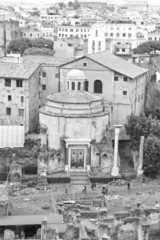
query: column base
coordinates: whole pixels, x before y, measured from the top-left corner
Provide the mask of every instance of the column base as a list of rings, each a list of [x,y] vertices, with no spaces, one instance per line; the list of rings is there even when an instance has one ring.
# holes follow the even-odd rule
[[[65,172],[68,172],[69,170],[69,166],[67,165],[65,165]]]
[[[111,175],[114,176],[120,176],[119,171],[119,167],[115,166],[112,168]]]
[[[139,176],[143,175],[144,172],[143,169],[139,168],[141,169],[137,169],[137,176]]]
[[[87,171],[90,172],[90,165],[87,165]]]

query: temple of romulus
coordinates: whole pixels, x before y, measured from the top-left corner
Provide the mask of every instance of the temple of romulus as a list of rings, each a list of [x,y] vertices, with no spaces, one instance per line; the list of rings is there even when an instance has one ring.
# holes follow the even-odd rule
[[[65,86],[65,90],[55,94],[48,96],[45,106],[40,109],[41,140],[42,146],[48,146],[49,149],[54,149],[58,151],[58,157],[54,156],[52,163],[48,163],[48,171],[53,172],[63,170],[67,172],[78,171],[88,171],[108,173],[112,172],[115,176],[119,174],[117,157],[118,156],[113,157],[112,141],[109,133],[110,113],[110,104],[101,96],[84,91],[85,77],[82,71],[74,69],[69,71],[66,76]],[[117,154],[117,149],[113,150]],[[119,147],[115,144],[117,148]],[[60,89],[64,89],[64,87]]]

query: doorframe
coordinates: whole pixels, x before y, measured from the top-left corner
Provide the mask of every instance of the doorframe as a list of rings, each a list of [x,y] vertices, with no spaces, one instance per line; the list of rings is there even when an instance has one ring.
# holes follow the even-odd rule
[[[73,147],[71,146],[69,147],[68,152],[68,156],[69,162],[68,160],[69,166],[68,167],[69,171],[84,171],[85,170],[86,172],[86,147],[82,147],[78,145]],[[73,150],[74,149],[78,150],[79,149],[83,149],[84,151],[84,161],[83,168],[81,169],[77,169],[79,168],[75,169],[77,168],[73,169],[71,167],[71,150]]]
[[[68,165],[65,165],[65,170],[66,172],[71,171],[87,171],[88,166],[87,165],[87,158],[86,160],[87,152],[87,146],[89,149],[90,145],[91,139],[65,139],[66,145],[67,150],[68,148]],[[71,169],[71,149],[84,149],[84,168],[82,169]],[[87,145],[85,148],[84,145]],[[77,145],[75,146],[73,146],[73,145]],[[83,147],[81,146],[82,144],[83,146]],[[70,145],[71,145],[72,145],[71,147]]]

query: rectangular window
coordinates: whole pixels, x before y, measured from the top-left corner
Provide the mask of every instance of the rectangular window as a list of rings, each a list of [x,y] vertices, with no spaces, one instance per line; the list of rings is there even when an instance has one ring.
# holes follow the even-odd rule
[[[127,95],[127,91],[123,91],[123,95]]]
[[[118,81],[118,77],[116,75],[114,78],[114,81]]]
[[[125,37],[126,37],[126,33],[123,33],[122,36]]]
[[[5,79],[5,85],[6,87],[10,87],[11,85],[11,79]]]
[[[70,29],[70,32],[73,32],[73,29]]]
[[[42,86],[42,90],[46,90],[46,85],[43,84]]]
[[[8,101],[11,101],[12,100],[12,96],[10,95],[8,95]]]
[[[61,37],[61,34],[59,34],[59,37]]]
[[[23,83],[22,80],[16,80],[16,86],[19,87],[23,87]]]
[[[125,49],[122,49],[122,52],[125,52]]]
[[[6,115],[11,115],[11,108],[6,108]]]
[[[113,36],[113,33],[110,33],[110,36]]]
[[[87,63],[84,63],[84,66],[87,66]]]
[[[131,37],[133,35],[130,33],[128,33],[128,37]]]
[[[46,77],[46,72],[43,72],[42,74],[43,78]]]
[[[116,33],[116,37],[119,37],[121,35],[118,33]]]
[[[79,32],[79,29],[76,29],[76,32]]]
[[[21,96],[21,101],[23,104],[24,100],[24,96]]]
[[[19,116],[24,116],[24,109],[19,109]]]
[[[125,82],[127,82],[128,78],[127,80],[127,77],[124,77],[123,80]]]

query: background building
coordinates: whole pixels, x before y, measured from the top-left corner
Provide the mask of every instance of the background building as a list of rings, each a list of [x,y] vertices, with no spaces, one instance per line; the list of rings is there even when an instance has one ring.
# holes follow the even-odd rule
[[[38,126],[39,120],[39,101],[40,103],[39,94],[39,85],[40,67],[38,64],[28,63],[5,63],[1,62],[0,65],[0,110],[1,108],[0,115],[0,119],[7,124],[12,125],[25,125],[25,132],[31,132],[36,131]]]
[[[85,84],[84,89],[90,93],[106,98],[110,102],[112,103],[111,116],[111,124],[124,124],[127,120],[127,116],[131,114],[131,113],[138,114],[143,110],[145,97],[145,90],[147,79],[147,70],[136,66],[114,55],[107,52],[102,52],[95,54],[89,54],[60,66],[60,91],[66,90],[67,82],[67,76],[68,72],[72,69],[78,69],[82,71],[85,77]]]

